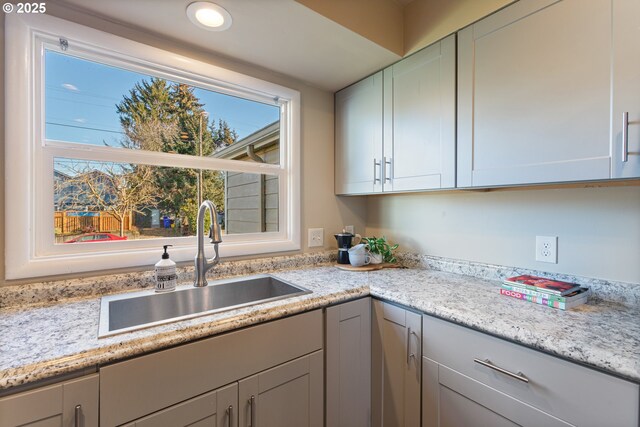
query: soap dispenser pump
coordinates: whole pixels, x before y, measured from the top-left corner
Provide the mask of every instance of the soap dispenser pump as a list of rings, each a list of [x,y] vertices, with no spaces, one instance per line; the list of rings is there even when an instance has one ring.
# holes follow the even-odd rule
[[[177,282],[176,263],[169,258],[167,250],[168,247],[173,245],[163,245],[164,253],[163,253],[160,261],[155,264],[155,271],[156,281],[155,292],[166,292],[175,290]]]

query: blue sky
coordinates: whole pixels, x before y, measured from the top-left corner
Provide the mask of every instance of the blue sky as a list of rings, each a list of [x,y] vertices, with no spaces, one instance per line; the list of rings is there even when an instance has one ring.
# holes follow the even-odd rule
[[[97,145],[103,145],[103,141],[112,146],[119,146],[123,136],[115,107],[136,83],[150,77],[141,74],[80,59],[51,51],[45,51],[45,70],[46,138]],[[279,109],[276,107],[196,88],[195,93],[209,114],[209,120],[225,119],[241,138],[279,119]]]

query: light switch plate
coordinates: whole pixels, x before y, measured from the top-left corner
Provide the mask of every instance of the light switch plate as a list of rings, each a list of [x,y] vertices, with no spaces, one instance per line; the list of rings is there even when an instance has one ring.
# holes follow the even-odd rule
[[[309,228],[308,231],[308,247],[320,247],[324,246],[324,228]]]
[[[344,228],[345,232],[348,233],[355,234],[355,230],[353,225],[346,225]]]
[[[536,236],[536,261],[551,263],[557,264],[557,236]]]

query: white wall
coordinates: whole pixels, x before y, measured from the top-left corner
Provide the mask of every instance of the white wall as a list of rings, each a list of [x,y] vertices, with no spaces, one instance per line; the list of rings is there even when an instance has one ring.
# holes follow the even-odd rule
[[[418,193],[405,195],[372,196],[367,203],[367,235],[386,235],[390,240],[401,244],[401,249],[437,256],[580,275],[590,277],[640,283],[640,187],[608,187],[603,188],[539,189],[481,192]],[[535,261],[535,235],[558,236],[558,265]]]

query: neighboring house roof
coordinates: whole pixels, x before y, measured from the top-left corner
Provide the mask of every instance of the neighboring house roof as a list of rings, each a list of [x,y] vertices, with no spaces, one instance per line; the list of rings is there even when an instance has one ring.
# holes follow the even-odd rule
[[[247,149],[249,146],[253,146],[253,150],[258,151],[279,142],[279,135],[280,137],[279,126],[280,122],[277,121],[268,125],[224,148],[213,153],[211,157],[226,159],[235,159],[247,156]]]

